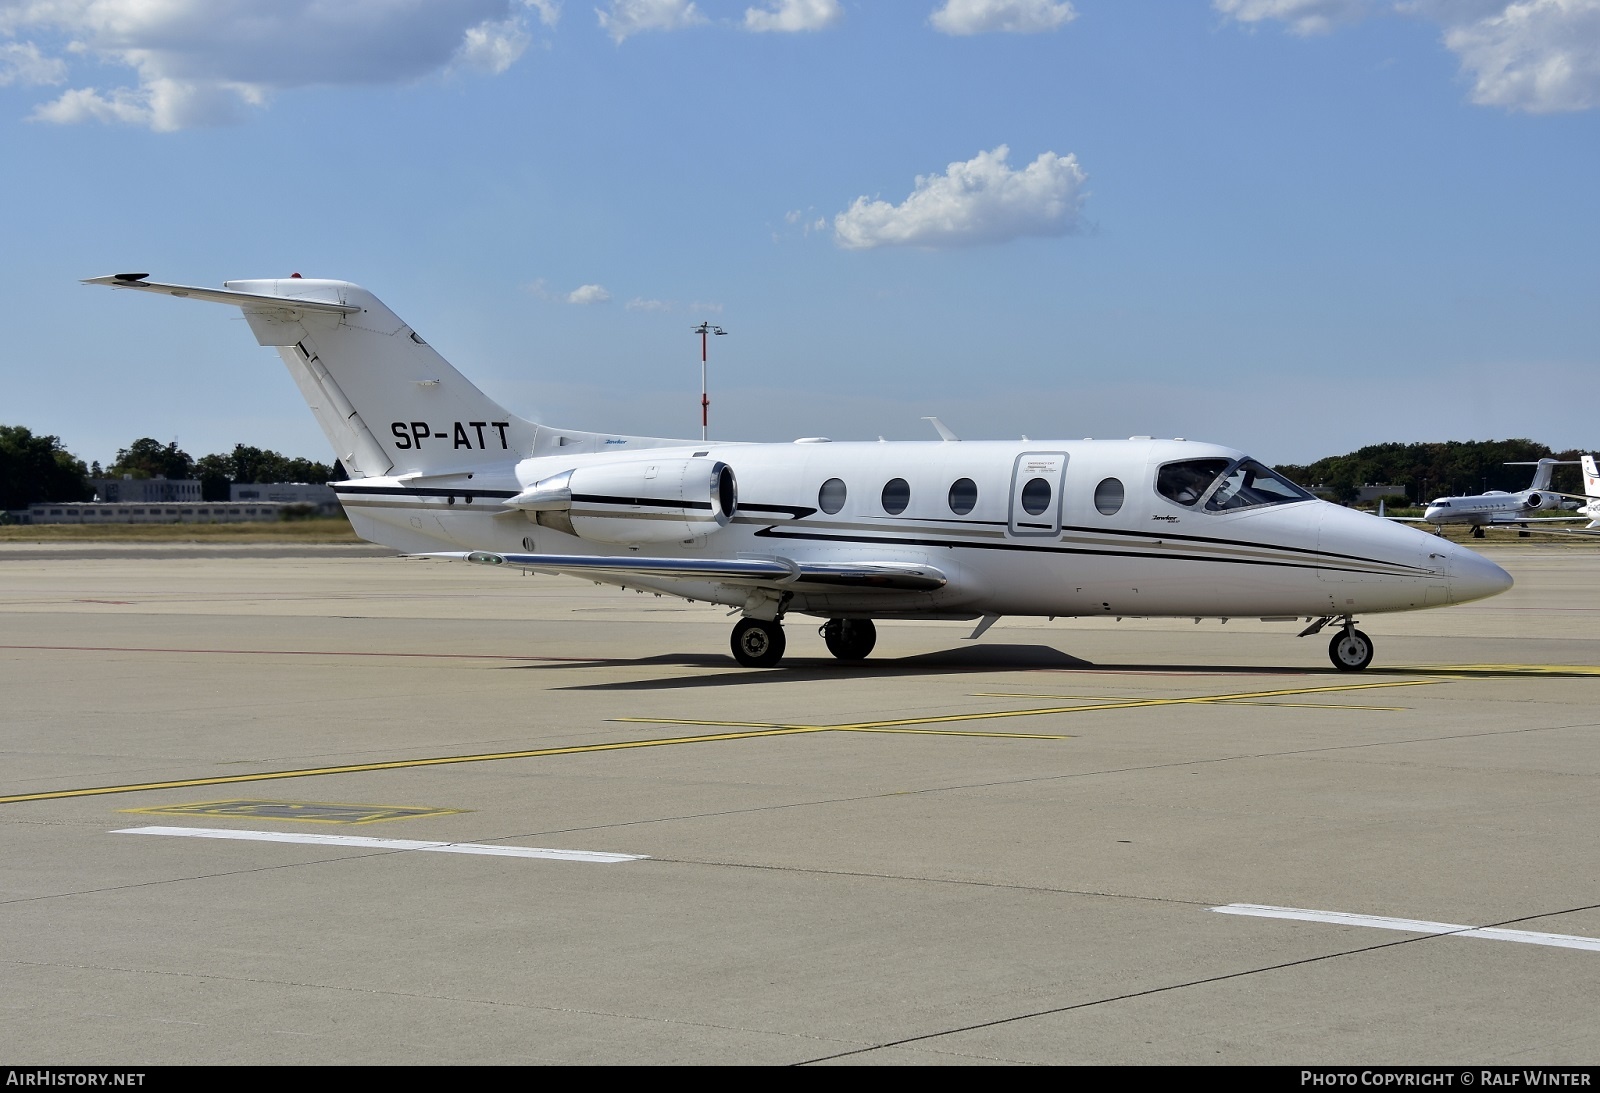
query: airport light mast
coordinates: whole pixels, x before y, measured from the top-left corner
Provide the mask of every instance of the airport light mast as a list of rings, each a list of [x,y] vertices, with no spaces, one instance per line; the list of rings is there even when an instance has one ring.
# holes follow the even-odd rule
[[[702,381],[702,396],[701,400],[702,418],[702,441],[708,439],[708,414],[709,400],[707,390],[707,351],[708,335],[722,336],[727,334],[725,330],[708,322],[703,322],[693,331],[701,335],[702,345],[701,377]]]

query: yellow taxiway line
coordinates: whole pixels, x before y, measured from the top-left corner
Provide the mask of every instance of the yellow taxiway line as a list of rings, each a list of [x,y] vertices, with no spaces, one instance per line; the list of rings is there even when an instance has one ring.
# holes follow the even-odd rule
[[[1434,685],[1445,680],[1423,680],[1390,681],[1298,688],[1290,688],[1216,695],[1173,698],[1136,699],[1007,711],[979,711],[967,713],[825,725],[797,726],[817,731],[880,731],[954,722],[973,721],[1176,705],[1213,703],[1381,688]],[[618,718],[613,720],[623,723],[694,725],[713,727],[750,726],[745,722],[660,718]],[[1062,738],[1029,734],[1003,734],[1031,738]],[[1002,735],[985,733],[972,735]]]
[[[444,756],[277,771],[183,779],[16,794],[0,796],[0,804],[63,799],[105,795],[403,769],[454,764],[619,751],[630,749],[831,732],[862,732],[1037,740],[1070,740],[1070,736],[1058,734],[992,732],[920,727],[953,723],[1086,712],[1263,699],[1320,693],[1436,684],[1444,680],[1406,680],[1246,692],[1218,695],[1130,700],[1007,711],[989,711],[823,725],[744,722],[662,718],[617,718],[615,722],[735,729],[739,731],[513,751]]]

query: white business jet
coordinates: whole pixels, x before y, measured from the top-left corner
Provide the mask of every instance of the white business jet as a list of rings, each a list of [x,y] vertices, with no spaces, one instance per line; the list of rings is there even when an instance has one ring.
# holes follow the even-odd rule
[[[1564,507],[1573,508],[1571,517],[1551,518],[1558,521],[1587,519],[1587,523],[1583,528],[1550,526],[1529,527],[1525,524],[1499,523],[1487,525],[1492,531],[1507,527],[1519,527],[1519,534],[1545,534],[1593,537],[1600,534],[1600,469],[1594,454],[1584,454],[1578,461],[1582,468],[1584,494],[1578,495],[1560,495],[1568,499]]]
[[[1583,519],[1584,515],[1571,511],[1578,509],[1580,502],[1593,502],[1591,498],[1551,491],[1550,486],[1554,467],[1573,463],[1543,457],[1535,462],[1506,463],[1537,467],[1530,487],[1519,492],[1490,491],[1477,495],[1439,497],[1430,502],[1421,518],[1411,518],[1410,522],[1424,523],[1439,526],[1446,524],[1470,524],[1472,537],[1484,538],[1484,528],[1491,526],[1513,526],[1525,529],[1530,523],[1567,522]],[[1537,514],[1566,510],[1570,515],[1557,516]]]
[[[359,535],[403,552],[564,575],[729,606],[741,615],[730,641],[736,661],[751,668],[775,665],[784,653],[786,615],[813,615],[832,654],[853,661],[872,651],[878,619],[979,620],[973,638],[1002,616],[1258,617],[1268,621],[1307,621],[1302,637],[1336,624],[1329,655],[1339,670],[1361,670],[1372,660],[1373,642],[1355,626],[1356,614],[1405,611],[1470,601],[1503,592],[1513,581],[1498,565],[1434,535],[1321,501],[1242,452],[1214,444],[1156,439],[990,442],[920,442],[752,444],[638,437],[557,428],[520,419],[490,400],[373,295],[352,283],[298,278],[227,282],[222,290],[160,283],[125,273],[86,282],[238,306],[261,346],[276,347],[351,478],[333,484]]]

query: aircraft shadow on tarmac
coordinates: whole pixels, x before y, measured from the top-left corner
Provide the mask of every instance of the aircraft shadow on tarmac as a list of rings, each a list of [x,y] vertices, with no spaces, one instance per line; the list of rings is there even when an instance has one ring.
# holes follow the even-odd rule
[[[707,674],[575,685],[557,689],[611,691],[740,686],[778,682],[803,682],[849,678],[876,678],[962,672],[1035,671],[1115,671],[1121,673],[1165,673],[1322,675],[1333,669],[1248,666],[1190,665],[1100,665],[1043,645],[994,645],[945,649],[906,657],[844,662],[828,657],[789,657],[778,667],[758,671],[739,667],[726,655],[707,653],[677,653],[645,658],[604,658],[509,666],[503,670],[564,670],[595,667],[629,668],[672,667],[721,670]]]

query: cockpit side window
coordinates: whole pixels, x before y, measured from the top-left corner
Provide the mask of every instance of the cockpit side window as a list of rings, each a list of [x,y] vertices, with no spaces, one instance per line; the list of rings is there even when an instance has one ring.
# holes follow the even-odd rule
[[[1222,459],[1198,459],[1166,464],[1159,469],[1156,481],[1156,489],[1162,496],[1181,505],[1192,506],[1198,502],[1217,478],[1229,467],[1229,461]]]
[[[1205,507],[1209,511],[1231,511],[1244,508],[1288,503],[1310,499],[1312,495],[1269,468],[1251,459],[1245,459],[1231,466],[1221,479]]]

